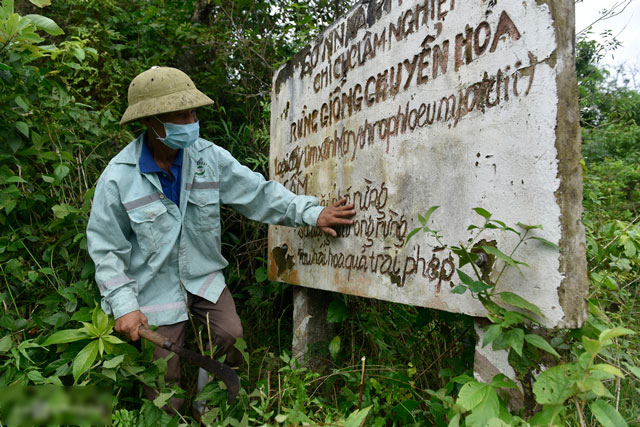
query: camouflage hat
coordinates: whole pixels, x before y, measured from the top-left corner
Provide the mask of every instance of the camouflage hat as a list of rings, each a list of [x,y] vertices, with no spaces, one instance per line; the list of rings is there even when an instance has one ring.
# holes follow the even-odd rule
[[[191,109],[213,104],[213,100],[197,89],[187,74],[175,68],[167,67],[154,67],[143,72],[134,78],[129,87],[128,94],[128,107],[122,117],[120,124],[124,124],[138,119],[159,114]]]

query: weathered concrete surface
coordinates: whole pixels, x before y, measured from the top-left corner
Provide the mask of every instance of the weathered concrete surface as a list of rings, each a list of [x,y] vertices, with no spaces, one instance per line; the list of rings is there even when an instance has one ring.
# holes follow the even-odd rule
[[[587,284],[584,233],[580,220],[582,185],[576,85],[573,67],[573,0],[504,2],[438,0],[361,2],[275,73],[272,103],[270,176],[297,193],[316,195],[325,206],[344,196],[357,205],[356,225],[340,230],[340,239],[327,238],[315,229],[269,228],[269,278],[310,287],[482,316],[485,309],[467,293],[459,296],[450,292],[457,281],[457,257],[426,234],[418,234],[405,246],[408,232],[419,225],[418,216],[432,206],[440,206],[428,224],[439,231],[446,246],[466,242],[474,233],[466,228],[483,220],[471,210],[480,206],[507,223],[543,224],[534,234],[560,245],[559,252],[533,240],[521,246],[516,256],[532,267],[506,270],[498,289],[512,291],[540,306],[546,327],[579,326],[584,319]],[[508,253],[518,242],[513,234],[491,231],[483,237]]]
[[[328,308],[331,301],[331,293],[324,291],[313,289],[299,287],[294,289],[294,311],[293,338],[292,353],[293,357],[297,359],[300,364],[306,364],[307,354],[311,359],[309,361],[312,367],[314,366],[313,353],[309,354],[308,350],[313,348],[317,343],[324,342],[328,342],[334,337],[332,324],[327,324],[327,318]]]
[[[510,365],[508,361],[508,351],[504,350],[494,351],[491,345],[482,346],[486,327],[491,323],[485,319],[477,319],[474,324],[477,340],[474,359],[474,376],[476,380],[486,383],[491,383],[494,377],[499,374],[503,374],[515,382],[519,389],[502,389],[501,392],[506,394],[505,398],[508,402],[511,409],[518,410],[524,406],[524,391],[521,382],[517,379],[515,371]]]

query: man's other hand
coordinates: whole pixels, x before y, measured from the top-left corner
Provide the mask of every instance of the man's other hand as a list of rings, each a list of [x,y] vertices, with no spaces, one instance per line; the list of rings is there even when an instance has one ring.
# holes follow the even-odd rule
[[[133,312],[128,313],[116,319],[115,327],[115,331],[124,334],[129,340],[134,341],[139,340],[139,335],[138,330],[141,325],[143,325],[148,328],[148,324],[147,317],[140,311],[138,310]]]
[[[354,216],[356,212],[353,204],[345,205],[347,198],[343,198],[334,204],[323,209],[318,218],[316,226],[322,231],[334,237],[337,237],[337,233],[333,227],[340,225],[349,225],[354,224],[352,220],[347,218]]]

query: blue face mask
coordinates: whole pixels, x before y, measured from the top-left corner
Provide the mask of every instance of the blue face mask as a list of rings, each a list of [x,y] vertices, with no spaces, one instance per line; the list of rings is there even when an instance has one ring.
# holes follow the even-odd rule
[[[163,138],[156,133],[157,138],[167,146],[173,149],[184,149],[194,144],[199,137],[199,120],[194,123],[188,124],[177,124],[161,122],[164,127],[166,136]],[[159,122],[160,120],[155,117]]]

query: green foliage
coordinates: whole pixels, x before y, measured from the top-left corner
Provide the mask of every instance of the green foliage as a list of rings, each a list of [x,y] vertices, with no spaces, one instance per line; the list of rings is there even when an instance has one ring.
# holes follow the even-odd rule
[[[580,420],[584,418],[583,412],[587,404],[596,418],[604,425],[627,425],[622,415],[604,399],[615,398],[604,383],[610,380],[624,378],[622,371],[611,363],[612,355],[631,344],[628,340],[622,344],[613,341],[617,338],[636,334],[633,330],[622,327],[608,328],[592,316],[587,324],[595,328],[580,334],[581,341],[574,341],[571,350],[574,362],[566,361],[551,367],[536,375],[535,371],[550,361],[538,349],[559,359],[561,355],[548,341],[536,332],[535,325],[543,315],[537,306],[512,292],[494,292],[506,267],[519,268],[527,264],[513,258],[520,245],[529,240],[537,240],[549,248],[541,250],[558,250],[558,245],[537,236],[530,236],[529,232],[543,227],[536,225],[516,224],[524,231],[519,231],[492,217],[491,213],[481,207],[473,210],[484,219],[484,224],[468,226],[476,233],[466,243],[448,248],[459,256],[459,267],[471,265],[475,278],[457,269],[461,283],[454,288],[454,293],[464,293],[467,289],[484,304],[490,324],[484,331],[482,346],[492,345],[494,351],[509,350],[509,361],[516,372],[520,384],[526,385],[533,376],[531,391],[540,410],[527,421],[519,415],[509,411],[505,394],[500,395],[497,389],[515,387],[512,380],[505,382],[505,375],[496,376],[489,385],[469,378],[458,392],[455,402],[448,395],[454,390],[445,388],[432,393],[449,411],[450,424],[458,425],[462,422],[468,426],[503,425],[557,425],[568,421],[575,415],[568,411],[566,406],[575,404],[575,410]],[[492,264],[493,275],[480,271],[476,264],[480,257],[479,253],[474,251],[484,231],[496,228],[518,236],[519,240],[508,254],[493,246],[479,245],[483,253],[502,263]],[[440,232],[427,227],[424,217],[420,217],[421,230],[433,236],[442,245]],[[636,255],[634,244],[627,244],[627,254]],[[520,310],[514,311],[504,307],[513,307]],[[595,363],[599,359],[610,363]],[[636,368],[635,361],[628,365]],[[615,359],[619,367],[619,355]]]

